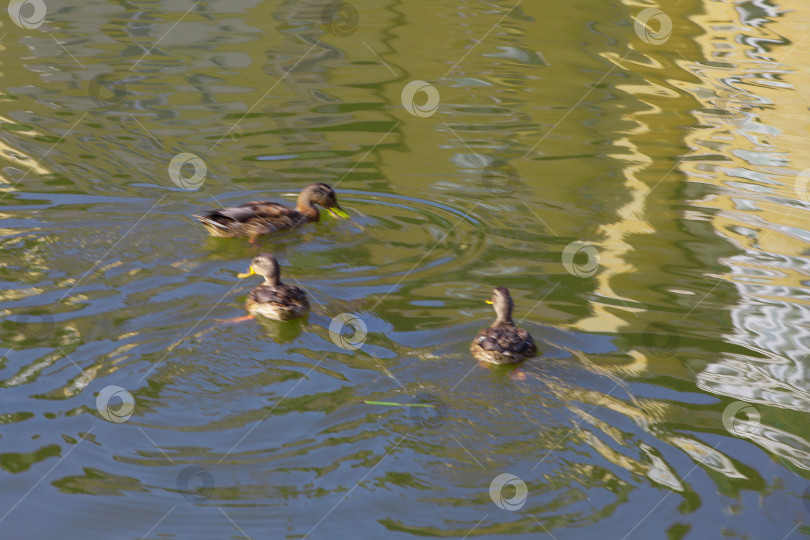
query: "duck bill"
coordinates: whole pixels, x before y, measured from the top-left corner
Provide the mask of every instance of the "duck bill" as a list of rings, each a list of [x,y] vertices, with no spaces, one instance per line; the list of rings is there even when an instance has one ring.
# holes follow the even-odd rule
[[[349,217],[348,213],[344,211],[341,207],[337,206],[335,206],[335,207],[327,209],[332,216],[341,218],[348,219]]]
[[[242,278],[246,278],[256,274],[253,267],[252,264],[246,272],[237,274],[237,277],[241,279]]]

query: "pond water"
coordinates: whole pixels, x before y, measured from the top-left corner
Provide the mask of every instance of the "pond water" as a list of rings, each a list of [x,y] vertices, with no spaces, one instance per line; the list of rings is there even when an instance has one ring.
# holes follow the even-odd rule
[[[616,538],[796,538],[810,533],[810,374],[810,299],[809,6],[802,0],[641,2],[602,0],[487,2],[336,2],[239,0],[107,1],[14,0],[0,17],[0,186],[2,265],[0,392],[0,535],[4,538],[411,538],[417,537]],[[213,239],[189,216],[202,210],[255,199],[292,203],[302,186],[329,182],[351,219],[330,218],[262,241],[281,260],[283,277],[307,289],[313,309],[304,321],[222,323],[243,315],[246,294],[259,280],[235,278],[260,250],[243,239]],[[494,319],[486,299],[495,285],[511,288],[517,321],[535,336],[541,355],[517,368],[481,367],[467,351],[472,337]]]

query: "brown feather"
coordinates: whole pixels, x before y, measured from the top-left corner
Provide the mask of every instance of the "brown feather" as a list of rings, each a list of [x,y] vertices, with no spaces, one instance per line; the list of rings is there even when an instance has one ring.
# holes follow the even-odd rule
[[[493,326],[480,331],[472,342],[470,350],[477,359],[490,363],[503,364],[516,363],[530,357],[536,356],[537,348],[531,335],[524,329],[518,328],[513,325],[503,324],[504,325]]]
[[[532,337],[526,330],[516,327],[512,319],[513,301],[509,290],[504,287],[496,287],[493,291],[491,302],[497,316],[495,322],[489,327],[479,332],[469,348],[475,359],[485,362],[497,364],[512,364],[537,355],[537,348]]]
[[[300,190],[295,209],[270,201],[252,201],[236,206],[208,211],[200,215],[193,216],[201,222],[212,236],[231,238],[249,236],[252,240],[261,235],[294,228],[301,223],[309,221],[318,221],[320,215],[317,205],[327,209],[341,217],[348,217],[340,207],[335,194],[331,187],[324,183],[314,183]]]
[[[246,301],[246,310],[254,315],[259,315],[278,320],[287,320],[302,316],[310,307],[305,293],[300,287],[282,284],[276,287],[272,287],[268,285],[260,285],[250,292]]]
[[[208,211],[201,215],[194,215],[206,228],[212,236],[230,238],[249,236],[253,237],[277,231],[290,229],[305,221],[311,220],[296,210],[271,201],[251,201],[238,206]]]

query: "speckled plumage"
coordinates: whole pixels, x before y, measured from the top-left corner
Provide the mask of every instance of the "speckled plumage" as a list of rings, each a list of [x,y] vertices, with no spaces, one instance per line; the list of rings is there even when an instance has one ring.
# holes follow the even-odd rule
[[[282,230],[291,229],[303,222],[310,221],[317,221],[317,217],[312,219],[298,211],[280,204],[269,201],[252,201],[238,206],[208,211],[201,215],[194,215],[208,231],[211,236],[226,238],[249,237],[255,237]]]
[[[248,273],[238,275],[242,278],[257,274],[261,275],[265,280],[263,284],[253,289],[249,294],[246,301],[246,309],[250,314],[283,321],[302,316],[309,310],[309,304],[305,291],[297,286],[283,284],[280,279],[280,267],[274,256],[268,253],[262,253],[252,260]]]
[[[320,214],[316,205],[336,212],[343,217],[347,217],[338,204],[335,194],[331,187],[323,183],[317,183],[306,187],[300,192],[295,209],[270,201],[252,201],[236,206],[212,210],[193,216],[200,221],[212,236],[228,238],[247,237],[255,238],[262,235],[293,228],[302,223],[312,221],[318,221]]]
[[[526,330],[516,327],[511,318],[513,303],[509,290],[501,286],[493,290],[492,303],[497,315],[495,322],[489,327],[479,332],[471,344],[470,351],[477,360],[484,362],[496,364],[513,364],[537,355],[537,348],[532,337]]]
[[[309,310],[309,304],[305,292],[299,287],[282,284],[276,287],[261,285],[250,292],[246,301],[246,309],[251,314],[284,321],[302,316]]]

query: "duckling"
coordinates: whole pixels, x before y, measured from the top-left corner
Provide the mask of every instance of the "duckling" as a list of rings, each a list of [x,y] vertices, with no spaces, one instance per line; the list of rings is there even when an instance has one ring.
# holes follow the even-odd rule
[[[309,304],[305,291],[299,287],[285,284],[280,281],[280,266],[274,256],[268,253],[261,253],[253,259],[247,272],[238,274],[238,278],[245,278],[257,274],[264,277],[264,283],[250,291],[246,301],[246,308],[249,313],[254,316],[258,315],[280,321],[284,321],[303,316],[309,310]]]
[[[250,237],[251,243],[256,243],[258,236],[278,231],[291,229],[305,222],[318,221],[320,213],[316,205],[319,205],[336,217],[349,218],[348,214],[338,205],[335,193],[331,187],[324,183],[315,183],[305,188],[300,192],[295,209],[270,201],[253,201],[237,206],[207,211],[200,215],[192,215],[203,224],[211,236],[229,238]]]
[[[516,327],[511,317],[514,304],[509,290],[504,287],[497,287],[493,290],[491,299],[486,302],[492,304],[497,315],[496,319],[491,326],[479,332],[471,345],[470,350],[474,358],[480,361],[495,364],[514,364],[537,355],[537,348],[531,335],[524,329]]]

